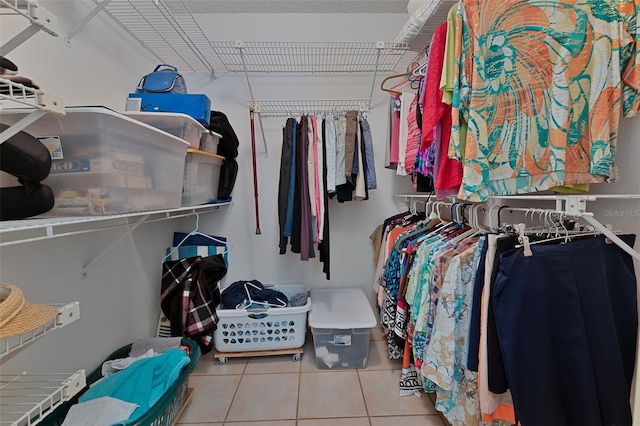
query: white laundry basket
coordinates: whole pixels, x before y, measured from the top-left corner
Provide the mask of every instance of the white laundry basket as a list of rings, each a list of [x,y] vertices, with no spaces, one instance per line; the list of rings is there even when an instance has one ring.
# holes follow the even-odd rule
[[[307,293],[306,305],[295,307],[272,308],[262,309],[216,309],[219,320],[214,335],[214,341],[215,349],[220,352],[241,352],[299,348],[304,345],[307,325],[307,317],[311,307],[311,299],[308,295],[307,287],[303,285],[277,285],[269,288],[280,291],[289,298],[302,292]]]

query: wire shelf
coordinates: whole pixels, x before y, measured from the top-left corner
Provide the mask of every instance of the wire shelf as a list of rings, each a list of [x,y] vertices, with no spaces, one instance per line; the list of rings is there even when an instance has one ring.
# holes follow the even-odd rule
[[[86,372],[81,369],[72,374],[57,374],[35,375],[22,374],[10,376],[6,375],[0,376],[0,424],[21,425],[34,425],[40,422],[61,404],[71,399],[86,386]]]
[[[216,52],[218,57],[227,70],[235,72],[258,72],[291,73],[344,74],[356,73],[361,74],[393,71],[409,47],[406,43],[382,42],[264,42],[212,41],[211,44]]]
[[[163,210],[131,213],[116,215],[98,216],[59,217],[39,218],[10,221],[0,222],[0,247],[58,237],[76,235],[126,226],[141,222],[147,223],[190,216],[196,213],[204,213],[219,210],[233,203],[210,204]]]
[[[0,339],[0,360],[15,351],[30,344],[34,341],[40,338],[54,330],[61,328],[79,319],[80,313],[79,306],[79,302],[75,301],[65,305],[60,305],[57,307],[58,311],[58,316],[40,327],[18,336]]]
[[[270,116],[274,117],[304,115],[312,115],[334,113],[338,113],[348,111],[353,111],[366,112],[370,110],[371,99],[347,99],[337,100],[258,100],[250,102],[252,107],[256,112],[265,117]]]
[[[132,0],[112,0],[103,10],[107,14],[144,47],[157,57],[161,62],[170,64],[184,70],[191,70],[195,72],[208,72],[213,74],[214,68],[208,59],[215,58],[216,54],[201,28],[183,0],[172,0],[168,2],[161,0],[148,1]],[[98,5],[102,2],[98,0],[93,0]]]
[[[20,15],[27,19],[40,30],[47,32],[53,36],[58,36],[57,31],[58,23],[57,18],[39,5],[37,1],[17,0],[0,0],[0,15]]]
[[[65,110],[64,102],[61,97],[48,93],[44,93],[40,90],[17,83],[10,80],[0,78],[0,109],[4,109],[10,107],[15,107],[18,103],[22,108],[24,106],[55,113],[64,114]]]

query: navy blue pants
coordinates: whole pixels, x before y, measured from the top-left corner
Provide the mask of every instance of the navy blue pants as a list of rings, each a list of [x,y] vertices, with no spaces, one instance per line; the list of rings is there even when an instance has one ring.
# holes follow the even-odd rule
[[[493,297],[496,322],[508,383],[512,393],[516,416],[523,426],[589,425],[631,425],[630,393],[636,347],[637,329],[636,280],[631,257],[614,244],[607,244],[603,235],[564,244],[532,246],[533,256],[525,257],[522,249],[515,249],[502,254]],[[633,246],[635,236],[623,236],[624,241]]]

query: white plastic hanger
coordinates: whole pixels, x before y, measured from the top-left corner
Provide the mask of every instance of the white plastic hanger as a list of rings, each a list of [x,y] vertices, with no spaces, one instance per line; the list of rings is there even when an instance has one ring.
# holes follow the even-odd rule
[[[248,305],[240,308],[244,308],[252,306],[254,304],[258,304],[263,305],[267,307],[287,307],[287,302],[278,297],[275,298],[279,303],[274,304],[269,302],[260,301],[256,301],[252,299],[248,286],[250,286],[258,290],[262,290],[261,288],[250,282],[245,282],[244,285],[246,296],[247,294]]]
[[[167,259],[171,257],[176,250],[190,237],[195,235],[204,237],[210,240],[225,245],[225,250],[221,253],[215,253],[217,254],[221,254],[223,255],[229,252],[233,249],[233,246],[226,241],[222,240],[206,234],[202,233],[198,231],[199,227],[199,221],[200,217],[198,213],[194,212],[196,217],[196,221],[195,228],[182,239],[167,255],[163,257],[161,263],[164,263]]]

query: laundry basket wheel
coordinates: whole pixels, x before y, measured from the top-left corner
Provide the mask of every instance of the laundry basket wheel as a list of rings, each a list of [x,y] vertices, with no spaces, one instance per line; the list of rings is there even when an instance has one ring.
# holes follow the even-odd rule
[[[300,361],[301,357],[301,354],[299,353],[295,353],[297,354],[294,354],[292,358],[293,360],[293,362],[297,362]]]
[[[228,358],[224,357],[220,357],[219,359],[219,363],[220,365],[224,365],[228,363]]]

